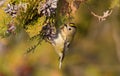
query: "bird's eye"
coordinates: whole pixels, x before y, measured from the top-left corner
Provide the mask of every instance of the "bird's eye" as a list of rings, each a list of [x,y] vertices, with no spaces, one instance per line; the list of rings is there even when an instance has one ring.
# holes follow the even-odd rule
[[[68,29],[71,30],[71,28]]]

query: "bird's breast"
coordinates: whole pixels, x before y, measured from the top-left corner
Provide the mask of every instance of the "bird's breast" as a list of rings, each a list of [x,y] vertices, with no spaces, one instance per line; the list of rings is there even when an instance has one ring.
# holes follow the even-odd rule
[[[59,45],[64,45],[64,40],[62,36],[60,35],[62,34],[58,34],[58,37],[54,39],[55,44],[56,46]]]
[[[62,37],[61,34],[58,34],[58,37],[54,39],[54,45],[53,45],[55,49],[55,51],[56,51],[58,55],[63,51],[65,41]]]

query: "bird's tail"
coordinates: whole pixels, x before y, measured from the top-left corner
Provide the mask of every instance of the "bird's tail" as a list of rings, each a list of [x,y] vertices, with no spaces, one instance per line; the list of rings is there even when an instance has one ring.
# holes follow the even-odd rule
[[[59,56],[59,68],[60,70],[62,66],[62,62],[64,58],[64,54],[62,53],[60,53]]]
[[[59,64],[59,68],[60,70],[62,66],[62,62],[60,60]]]

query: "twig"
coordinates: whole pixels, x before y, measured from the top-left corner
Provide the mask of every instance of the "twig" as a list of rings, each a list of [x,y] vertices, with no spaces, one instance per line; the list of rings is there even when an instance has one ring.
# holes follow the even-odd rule
[[[31,52],[35,52],[34,51],[37,47],[42,41],[42,38],[41,41],[40,39],[36,45],[34,45],[28,49],[26,49],[28,50],[24,53],[27,54]]]
[[[105,21],[107,17],[111,15],[113,11],[114,10],[108,10],[102,13],[104,14],[102,16],[98,15],[92,11],[92,10],[89,5],[85,2],[83,3],[85,4],[87,8],[94,17],[97,17],[100,22],[103,21]]]
[[[101,16],[100,16],[96,14],[92,11],[91,12],[92,15],[98,18],[99,21],[105,21],[107,17],[111,15],[112,14],[112,10],[108,10],[102,13],[104,14]]]

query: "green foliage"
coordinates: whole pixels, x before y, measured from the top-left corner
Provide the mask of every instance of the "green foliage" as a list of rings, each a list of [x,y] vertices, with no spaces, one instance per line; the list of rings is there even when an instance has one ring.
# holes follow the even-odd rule
[[[16,1],[20,1],[18,3],[22,2],[27,4],[27,8],[26,11],[23,11],[23,9],[19,9],[19,12],[17,18],[14,19],[14,20],[17,24],[19,29],[19,27],[20,27],[25,29],[26,31],[30,36],[31,37],[38,34],[41,28],[41,27],[43,24],[45,20],[45,19],[44,15],[43,17],[40,17],[38,11],[38,7],[40,3],[41,2],[45,0],[13,0]]]
[[[22,27],[26,29],[26,26],[31,23],[32,23],[38,19],[39,17],[38,11],[37,8],[40,2],[40,0],[33,0],[35,1],[31,0],[30,1],[26,1],[27,5],[27,9],[26,12],[23,12],[23,10],[21,10],[19,16],[18,15],[17,20],[20,24],[21,26],[22,24]]]
[[[5,33],[7,29],[7,26],[6,25],[10,22],[11,18],[7,15],[5,14],[4,10],[0,8],[0,16],[1,14],[0,21],[0,35],[1,37],[5,37]]]
[[[31,37],[37,34],[39,34],[40,31],[42,27],[41,27],[43,24],[45,20],[45,17],[40,17],[42,18],[38,18],[37,22],[36,20],[32,25],[32,23],[27,26],[27,30],[26,31],[30,36]]]

